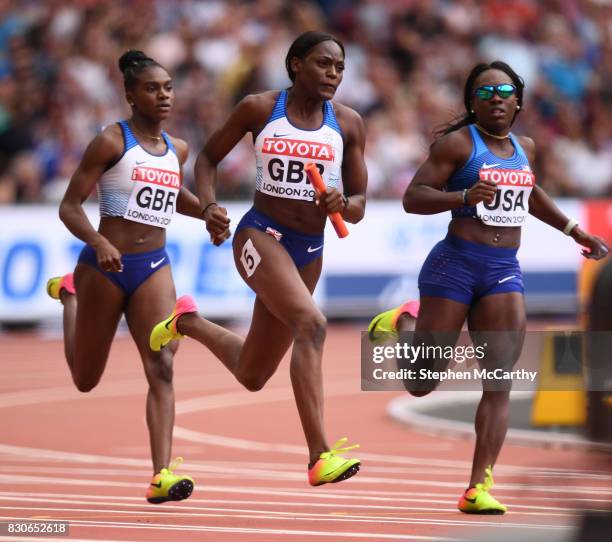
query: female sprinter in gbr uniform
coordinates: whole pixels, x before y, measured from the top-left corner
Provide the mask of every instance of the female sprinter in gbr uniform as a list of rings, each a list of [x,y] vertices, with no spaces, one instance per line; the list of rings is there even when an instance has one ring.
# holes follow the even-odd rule
[[[188,335],[208,347],[248,390],[260,390],[276,370],[283,356],[293,343],[290,372],[296,402],[309,451],[308,479],[311,485],[342,481],[358,472],[359,460],[343,458],[345,437],[330,447],[325,437],[323,415],[323,390],[321,362],[326,331],[326,320],[311,296],[320,276],[324,241],[323,232],[327,214],[339,211],[348,222],[357,223],[364,215],[367,175],[364,160],[365,129],[361,117],[348,107],[331,101],[342,79],[345,57],[343,44],[331,36],[320,32],[306,32],[293,41],[286,58],[286,66],[292,85],[289,89],[248,96],[238,104],[225,123],[207,142],[196,163],[196,176],[203,213],[213,242],[220,244],[230,236],[228,213],[215,202],[215,177],[217,165],[247,133],[251,133],[255,146],[257,170],[254,204],[237,226],[233,241],[235,263],[241,276],[257,295],[250,328],[246,340],[200,317],[190,298],[180,298],[171,316],[155,328],[151,337],[151,348],[158,349],[181,335]],[[317,201],[304,169],[306,163],[316,163],[329,190]]]
[[[140,51],[128,51],[118,61],[123,74],[126,97],[132,109],[131,118],[107,127],[89,145],[60,205],[60,217],[68,229],[86,244],[81,253],[74,273],[50,279],[47,286],[48,295],[63,302],[65,355],[76,386],[83,393],[93,389],[101,378],[120,318],[124,313],[132,336],[139,350],[149,387],[146,410],[154,472],[154,476],[146,495],[148,501],[154,504],[188,498],[195,486],[191,477],[173,474],[181,459],[169,464],[174,420],[173,359],[176,345],[159,352],[152,352],[149,347],[150,328],[173,308],[176,295],[165,245],[165,230],[175,211],[196,218],[202,218],[197,198],[181,186],[182,166],[188,155],[187,142],[170,136],[161,129],[162,122],[169,116],[174,100],[172,79],[163,67]],[[99,193],[101,219],[98,232],[93,228],[81,206],[95,186]]]

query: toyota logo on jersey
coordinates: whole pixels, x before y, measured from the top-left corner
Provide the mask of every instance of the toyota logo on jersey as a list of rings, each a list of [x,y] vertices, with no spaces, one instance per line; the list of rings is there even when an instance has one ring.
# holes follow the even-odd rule
[[[486,167],[483,166],[479,171],[479,179],[495,182],[498,188],[492,203],[481,202],[476,205],[476,214],[482,222],[488,225],[513,227],[523,225],[529,212],[529,197],[535,183],[535,176],[527,165],[522,170]]]
[[[137,166],[133,170],[131,180],[145,182],[173,188],[180,189],[181,185],[181,180],[179,174],[173,171],[166,170],[149,167]]]
[[[332,146],[328,144],[319,142],[276,138],[265,138],[262,147],[262,153],[296,157],[314,161],[334,161],[334,150]]]
[[[494,182],[499,185],[533,187],[535,180],[535,175],[530,170],[502,169],[480,169],[479,174],[480,179]]]

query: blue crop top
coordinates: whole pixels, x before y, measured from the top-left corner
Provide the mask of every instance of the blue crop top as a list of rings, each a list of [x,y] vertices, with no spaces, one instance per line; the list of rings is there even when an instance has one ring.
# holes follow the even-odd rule
[[[501,158],[490,151],[477,128],[473,124],[468,126],[473,144],[472,152],[465,165],[452,174],[445,187],[447,192],[460,191],[472,187],[479,179],[479,173],[481,169],[521,170],[530,169],[530,165],[527,157],[517,138],[511,132],[509,136],[515,150],[514,154],[508,158]],[[476,207],[465,206],[452,210],[452,217],[476,216]]]

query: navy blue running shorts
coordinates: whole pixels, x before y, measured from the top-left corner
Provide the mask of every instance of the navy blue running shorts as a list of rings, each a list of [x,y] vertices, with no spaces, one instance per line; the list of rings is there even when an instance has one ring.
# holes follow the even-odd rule
[[[513,292],[524,293],[523,276],[516,254],[518,249],[493,247],[464,240],[448,233],[446,238],[435,245],[424,262],[418,280],[420,295],[447,298],[470,306],[482,297],[495,294]]]
[[[235,231],[234,238],[237,233],[245,228],[254,228],[270,235],[276,239],[287,251],[298,269],[308,264],[322,255],[324,243],[324,234],[308,235],[300,233],[280,225],[262,213],[252,208],[242,217]]]
[[[96,252],[91,246],[85,245],[80,254],[78,262],[93,267],[108,278],[114,283],[128,296],[132,295],[140,285],[146,281],[152,274],[169,264],[169,258],[164,246],[156,250],[144,253],[123,254],[121,258],[123,268],[123,272],[109,272],[102,269],[98,266]]]

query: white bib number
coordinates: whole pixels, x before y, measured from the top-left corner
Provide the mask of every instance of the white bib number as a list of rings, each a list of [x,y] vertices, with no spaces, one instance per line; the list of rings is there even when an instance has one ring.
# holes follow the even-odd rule
[[[484,224],[493,226],[512,227],[523,226],[529,211],[529,197],[534,184],[535,178],[531,171],[523,170],[481,169],[479,175],[481,180],[490,180],[498,184],[494,199],[491,203],[480,202],[476,206],[476,214]]]
[[[338,177],[332,174],[335,168],[334,163],[336,151],[330,143],[298,139],[292,139],[278,135],[274,137],[266,137],[263,141],[261,151],[261,183],[257,186],[260,192],[273,196],[291,199],[313,201],[315,197],[315,191],[310,182],[305,170],[305,164],[314,163],[328,186],[332,177]]]
[[[175,210],[177,197],[181,184],[179,175],[174,172],[151,168],[141,167],[135,167],[132,175],[133,187],[124,217],[129,220],[165,228],[169,225]]]
[[[248,239],[245,243],[242,249],[241,254],[240,260],[247,274],[247,277],[251,277],[254,273],[256,269],[261,261],[261,257],[256,249],[253,244],[251,239]]]
[[[266,194],[278,197],[310,201],[314,200],[315,192],[307,176],[305,169],[305,162],[298,159],[285,159],[274,157],[268,160],[265,160],[263,176],[263,180],[260,187],[260,191]],[[317,164],[320,172],[323,173],[325,167],[321,164]]]

